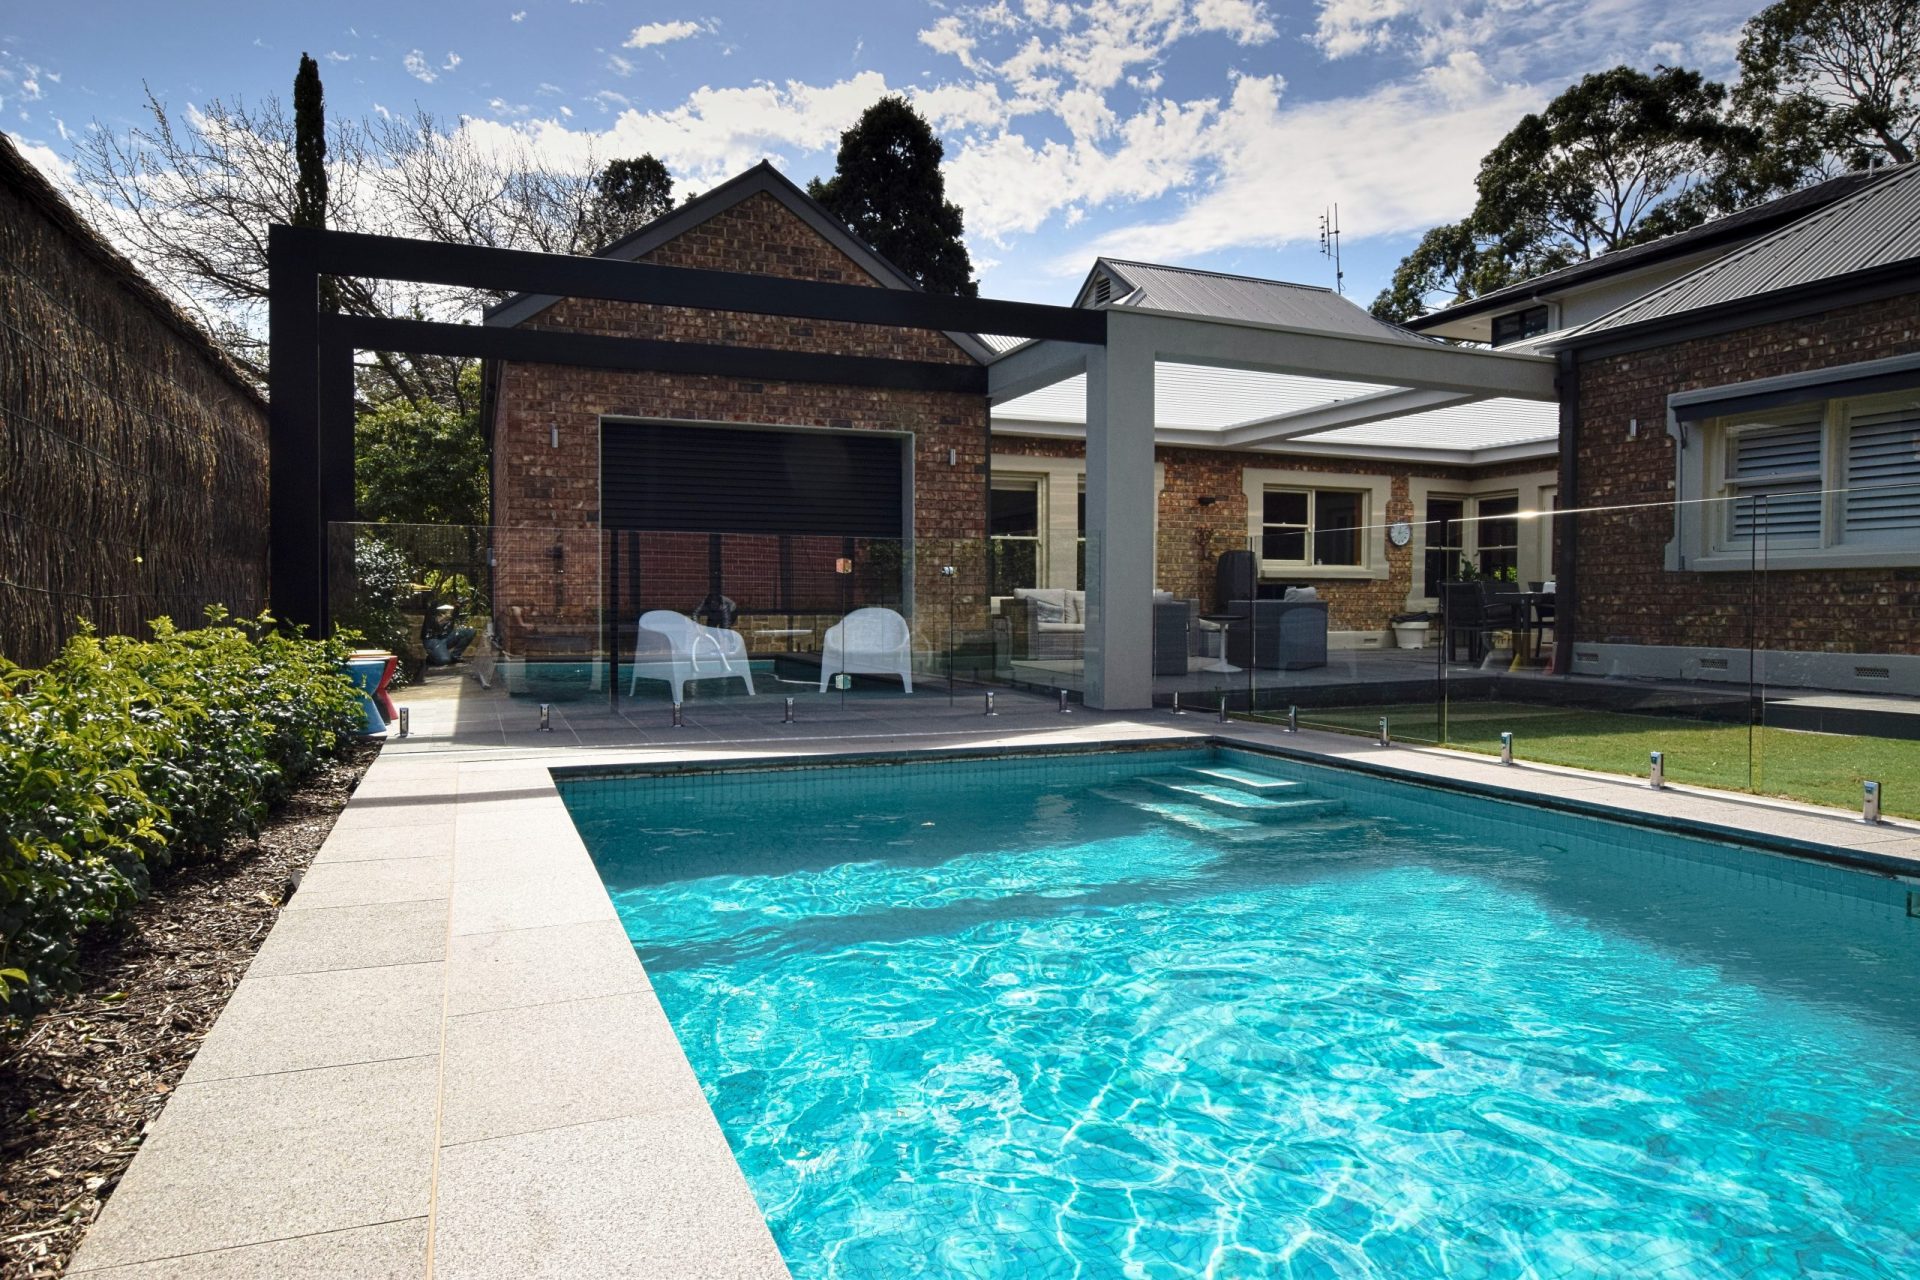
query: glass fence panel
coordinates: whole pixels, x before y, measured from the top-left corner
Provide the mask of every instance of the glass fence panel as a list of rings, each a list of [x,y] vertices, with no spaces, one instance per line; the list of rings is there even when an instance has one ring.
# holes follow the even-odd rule
[[[990,609],[988,540],[906,540],[639,530],[341,524],[329,529],[330,619],[367,649],[394,655],[390,695],[410,705],[410,732],[418,745],[512,745],[531,732],[560,734],[537,745],[667,741],[688,726],[732,738],[817,731],[933,732],[940,727],[920,713],[985,714],[984,693],[1000,691],[996,716],[1057,712],[1056,688],[1078,683],[1079,663],[1029,679],[1018,697],[1008,630]]]
[[[1920,425],[1911,410],[1861,415],[1850,423],[1839,464],[1852,483],[1809,500],[1805,494],[1757,495],[1742,514],[1749,522],[1758,570],[1751,663],[1754,716],[1750,788],[1762,794],[1890,817],[1920,817],[1920,477]]]

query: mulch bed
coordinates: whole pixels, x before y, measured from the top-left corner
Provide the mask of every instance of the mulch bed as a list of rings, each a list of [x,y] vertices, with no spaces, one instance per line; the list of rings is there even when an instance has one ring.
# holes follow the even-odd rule
[[[279,914],[293,876],[308,866],[379,747],[362,744],[311,780],[268,820],[257,839],[237,841],[215,859],[164,871],[125,929],[95,948],[83,967],[83,986],[42,1013],[15,1044],[0,1043],[0,1278],[56,1277],[97,1215]]]

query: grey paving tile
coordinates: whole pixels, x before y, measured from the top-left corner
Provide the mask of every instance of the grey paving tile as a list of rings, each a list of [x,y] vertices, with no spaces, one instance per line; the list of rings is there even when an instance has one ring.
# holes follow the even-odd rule
[[[650,991],[473,1014],[447,1020],[440,1142],[447,1146],[572,1125],[705,1104],[701,1088],[658,1001]]]
[[[617,918],[586,923],[463,935],[452,939],[447,966],[447,1010],[448,1016],[648,990],[651,985]]]
[[[449,901],[443,898],[286,913],[280,917],[246,973],[251,978],[438,961],[445,957]]]
[[[311,867],[285,910],[290,912],[448,897],[451,855],[429,857],[317,863]]]
[[[451,932],[454,936],[607,920],[617,918],[605,888],[583,855],[576,868],[550,870],[536,878],[511,875],[457,878],[453,887]]]
[[[421,1217],[428,1211],[438,1058],[429,1057],[184,1085],[178,1089],[79,1251],[74,1270],[106,1268]]]
[[[246,979],[238,986],[183,1078],[192,1083],[234,1077],[421,1056],[438,1051],[443,1000],[443,966],[439,962]]]
[[[412,826],[369,828],[333,831],[315,858],[314,865],[336,862],[386,860],[446,855],[452,853],[455,836],[453,824],[441,826]]]
[[[570,830],[566,832],[545,834],[538,837],[501,840],[464,839],[456,846],[455,865],[456,878],[490,878],[504,876],[537,876],[576,869],[591,862],[580,838]]]
[[[356,800],[348,804],[336,821],[336,830],[375,830],[394,827],[443,825],[452,823],[457,815],[458,805],[452,800],[444,799],[426,803],[380,804]]]
[[[414,1218],[403,1221],[318,1234],[101,1270],[69,1271],[69,1275],[83,1274],[99,1280],[281,1280],[293,1276],[305,1280],[415,1280],[425,1273],[428,1219]]]
[[[718,1126],[704,1105],[696,1108],[558,1129],[447,1148],[442,1153],[435,1267],[437,1280],[508,1276],[573,1280],[584,1277],[696,1280],[779,1280],[789,1274]]]

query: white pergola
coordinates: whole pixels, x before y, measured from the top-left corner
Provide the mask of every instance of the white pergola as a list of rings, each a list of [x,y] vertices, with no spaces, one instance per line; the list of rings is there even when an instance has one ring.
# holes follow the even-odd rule
[[[1081,376],[1085,386],[1084,424],[1032,423],[1032,434],[1084,434],[1086,454],[1087,618],[1084,693],[1088,706],[1115,711],[1152,706],[1151,618],[1154,554],[1153,512],[1155,443],[1176,443],[1239,449],[1307,442],[1362,426],[1447,412],[1480,403],[1555,402],[1555,363],[1550,357],[1451,346],[1416,337],[1343,333],[1118,306],[1109,308],[1106,346],[1037,341],[1006,350],[989,365],[989,398],[996,408]],[[1281,410],[1221,430],[1161,425],[1156,418],[1156,389],[1162,369],[1171,366],[1247,371],[1301,380]],[[1372,451],[1353,446],[1356,457]]]

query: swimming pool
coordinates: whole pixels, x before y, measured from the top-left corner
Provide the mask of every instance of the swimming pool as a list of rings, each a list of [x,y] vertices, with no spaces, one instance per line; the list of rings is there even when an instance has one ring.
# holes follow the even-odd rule
[[[566,780],[561,789],[794,1274],[804,1279],[907,1276],[1906,1276],[1920,1268],[1920,925],[1898,880],[1234,750],[1208,748]]]

